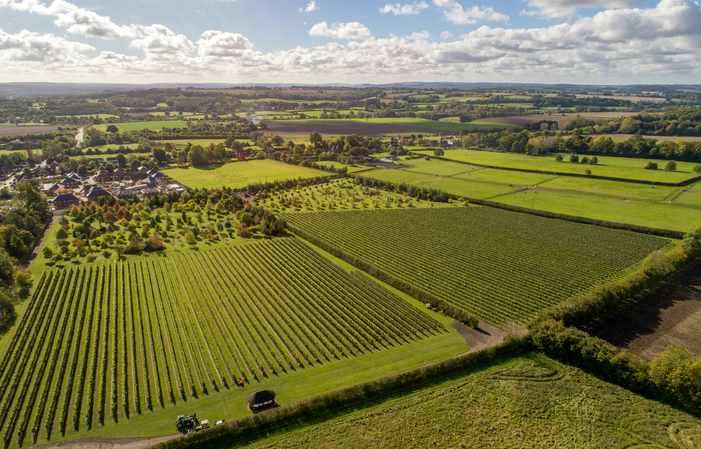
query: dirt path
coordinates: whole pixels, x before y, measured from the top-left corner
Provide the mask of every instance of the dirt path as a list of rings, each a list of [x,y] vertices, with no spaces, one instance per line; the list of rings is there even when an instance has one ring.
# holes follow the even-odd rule
[[[46,448],[84,449],[140,449],[149,447],[181,436],[181,434],[141,438],[90,438],[79,440],[75,440],[59,442],[37,447]]]
[[[45,240],[53,227],[57,221],[61,219],[62,215],[54,214],[52,218],[51,224],[47,227],[41,239],[38,243],[34,248],[29,258],[25,268],[29,268],[35,259],[39,252]]]
[[[476,329],[473,329],[460,322],[454,322],[450,325],[463,337],[470,348],[466,353],[471,353],[494,346],[501,344],[506,336],[506,333],[500,329],[485,322],[480,320]]]

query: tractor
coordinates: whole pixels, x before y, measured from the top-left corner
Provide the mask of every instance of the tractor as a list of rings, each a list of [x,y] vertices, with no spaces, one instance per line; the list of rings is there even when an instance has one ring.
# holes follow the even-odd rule
[[[189,427],[195,426],[199,424],[199,420],[197,419],[196,414],[192,414],[194,415],[186,416],[182,415],[178,416],[176,421],[176,425],[179,430]]]

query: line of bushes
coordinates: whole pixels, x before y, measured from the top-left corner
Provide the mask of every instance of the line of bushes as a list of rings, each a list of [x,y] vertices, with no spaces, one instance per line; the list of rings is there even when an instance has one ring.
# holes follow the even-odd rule
[[[411,392],[428,387],[454,377],[463,376],[472,371],[516,355],[528,348],[525,340],[510,340],[498,346],[452,358],[397,374],[338,390],[273,409],[267,412],[246,417],[213,428],[161,443],[155,447],[163,449],[230,447],[235,442],[245,445],[259,438],[267,437],[274,433],[281,432],[327,420],[349,412],[383,402],[395,396],[403,396]]]
[[[697,416],[701,414],[701,359],[681,347],[671,347],[648,362],[603,340],[590,336],[584,329],[607,318],[639,297],[641,293],[658,286],[690,266],[695,266],[701,254],[701,229],[687,235],[681,248],[667,255],[661,252],[652,253],[643,263],[643,269],[623,280],[602,286],[587,295],[572,298],[548,310],[541,312],[529,325],[531,340],[535,348],[565,363],[574,365],[623,387],[679,407]]]
[[[697,176],[677,183],[654,181],[635,179],[602,176],[598,175],[590,175],[578,173],[566,173],[554,171],[527,169],[511,167],[495,166],[455,160],[440,156],[430,156],[433,158],[440,160],[485,168],[523,172],[529,173],[554,175],[574,177],[594,179],[615,181],[658,186],[680,187],[689,185],[697,182],[701,180],[701,176]],[[426,156],[425,155],[417,153],[410,153],[414,155]]]
[[[295,234],[359,269],[403,292],[424,303],[431,304],[431,306],[443,311],[443,313],[475,329],[478,324],[478,319],[461,308],[453,306],[432,294],[424,290],[394,276],[360,259],[316,236],[293,225],[287,223],[287,227]]]

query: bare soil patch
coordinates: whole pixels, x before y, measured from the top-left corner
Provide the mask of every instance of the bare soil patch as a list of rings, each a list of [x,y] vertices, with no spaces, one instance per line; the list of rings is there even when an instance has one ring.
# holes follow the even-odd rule
[[[53,126],[47,125],[49,126],[0,126],[0,136],[7,136],[27,134],[34,134],[50,132],[57,131],[59,126]]]
[[[592,331],[592,335],[599,337],[619,347],[624,348],[646,359],[651,359],[671,345],[679,346],[701,355],[701,264],[697,264],[685,273],[646,295],[642,300],[620,311],[609,319],[599,325]]]
[[[636,112],[593,112],[589,113],[576,113],[554,114],[543,114],[503,117],[495,117],[480,119],[481,121],[500,122],[526,125],[540,122],[541,121],[548,121],[567,122],[577,117],[596,118],[603,118],[626,117],[640,115]]]
[[[280,135],[307,135],[312,132],[316,131],[323,135],[348,135],[352,134],[367,135],[386,135],[409,134],[437,134],[437,130],[374,123],[360,124],[331,123],[325,124],[308,124],[291,122],[282,122],[266,121],[267,128],[266,132],[270,132]]]
[[[506,333],[500,329],[481,320],[479,320],[477,328],[473,329],[460,322],[453,322],[451,325],[464,339],[470,348],[468,353],[476,352],[483,349],[501,344],[506,336]]]

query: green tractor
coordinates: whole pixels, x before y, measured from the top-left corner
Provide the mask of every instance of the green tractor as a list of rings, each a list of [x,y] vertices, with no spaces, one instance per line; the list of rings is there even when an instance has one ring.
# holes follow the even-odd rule
[[[180,430],[190,427],[196,426],[199,424],[199,420],[197,419],[196,414],[188,416],[181,415],[177,417],[176,423],[176,427]]]

